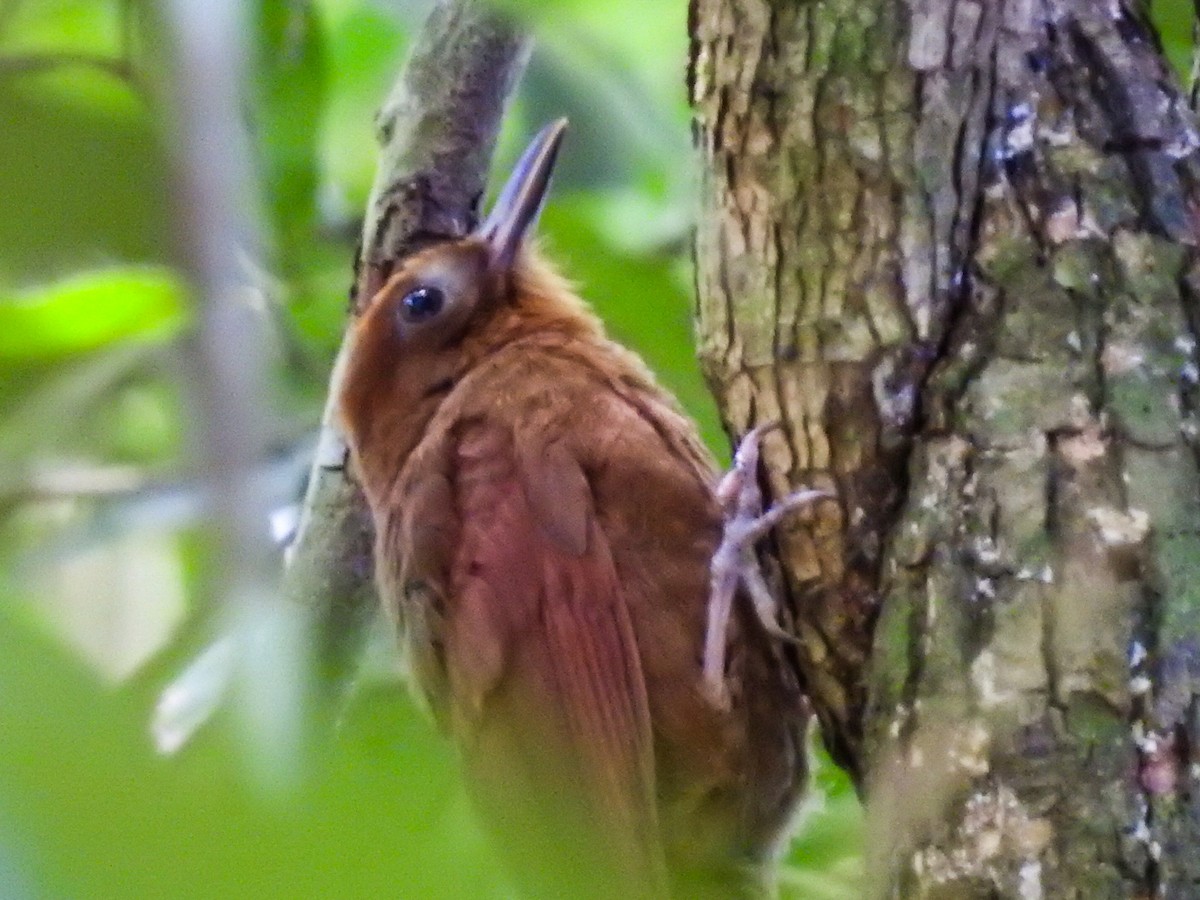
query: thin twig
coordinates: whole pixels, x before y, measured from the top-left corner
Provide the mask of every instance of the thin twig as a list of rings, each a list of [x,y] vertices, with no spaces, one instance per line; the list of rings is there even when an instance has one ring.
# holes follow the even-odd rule
[[[52,502],[62,500],[82,500],[125,496],[150,488],[151,481],[140,467],[129,465],[85,465],[61,466],[50,469],[37,469],[30,473],[25,481],[11,490],[0,492],[0,508],[6,504],[22,502]]]
[[[144,94],[144,85],[129,59],[83,52],[63,51],[47,51],[30,54],[0,56],[0,78],[12,78],[24,76],[35,76],[54,72],[67,68],[84,68],[98,71],[123,83],[139,94]]]
[[[200,455],[212,481],[216,514],[230,548],[232,581],[242,576],[254,582],[272,574],[270,566],[262,565],[261,525],[267,510],[247,488],[251,470],[264,453],[263,412],[267,395],[261,322],[255,318],[245,300],[246,276],[240,257],[256,231],[255,210],[242,199],[255,196],[249,145],[238,114],[242,75],[241,19],[237,2],[217,0],[200,8],[187,0],[175,0],[166,5],[175,36],[176,182],[184,267],[199,297],[196,335],[188,349],[197,375],[193,386],[201,407],[198,439]]]

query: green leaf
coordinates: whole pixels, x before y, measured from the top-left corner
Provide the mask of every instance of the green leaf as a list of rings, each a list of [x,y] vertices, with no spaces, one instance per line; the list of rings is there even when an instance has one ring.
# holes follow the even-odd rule
[[[1153,23],[1157,30],[1165,52],[1182,84],[1186,84],[1189,77],[1193,47],[1192,33],[1193,11],[1192,0],[1157,0],[1150,5]]]
[[[169,271],[155,267],[127,267],[95,271],[71,277],[52,285],[0,300],[0,362],[44,361],[89,351],[123,340],[151,341],[162,339],[178,332],[186,320],[182,287]]]

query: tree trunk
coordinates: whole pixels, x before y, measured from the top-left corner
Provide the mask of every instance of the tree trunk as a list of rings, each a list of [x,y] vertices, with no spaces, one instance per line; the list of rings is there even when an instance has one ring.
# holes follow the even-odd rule
[[[775,497],[800,484],[830,487],[838,498],[777,532],[776,541],[801,668],[833,756],[853,773],[867,803],[871,894],[910,897],[1191,897],[1200,893],[1197,688],[1200,684],[1200,502],[1196,330],[1200,323],[1196,190],[1200,141],[1183,95],[1137,5],[1127,0],[693,0],[690,83],[705,170],[704,205],[696,246],[700,357],[731,432],[774,418],[783,424],[765,448],[767,485]]]

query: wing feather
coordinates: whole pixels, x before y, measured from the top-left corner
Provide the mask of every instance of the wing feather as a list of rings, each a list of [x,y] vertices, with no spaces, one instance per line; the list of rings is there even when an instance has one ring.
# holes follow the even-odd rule
[[[530,855],[516,844],[542,839],[567,850],[566,856],[601,870],[601,881],[590,881],[599,896],[664,897],[666,877],[656,812],[653,749],[648,703],[632,622],[608,542],[594,514],[584,472],[566,446],[544,443],[540,435],[476,422],[460,432],[457,454],[457,501],[462,517],[462,539],[450,576],[455,608],[447,627],[448,670],[457,707],[455,720],[469,776],[487,819],[506,821],[525,834],[499,835],[515,856]],[[498,644],[504,649],[502,666],[471,666],[477,646]],[[540,887],[552,894],[553,882]]]

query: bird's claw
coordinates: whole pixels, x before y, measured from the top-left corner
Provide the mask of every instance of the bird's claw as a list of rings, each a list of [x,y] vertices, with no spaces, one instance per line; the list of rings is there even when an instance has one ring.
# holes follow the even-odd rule
[[[797,639],[781,627],[778,621],[778,606],[763,575],[754,551],[755,542],[794,510],[831,495],[821,490],[801,490],[788,495],[764,511],[762,494],[757,481],[757,467],[762,436],[778,424],[768,423],[754,428],[739,443],[731,469],[719,482],[716,493],[725,515],[723,534],[710,566],[710,593],[703,663],[703,688],[710,701],[720,709],[729,706],[729,695],[724,673],[728,625],[739,584],[744,585],[760,622],[768,634],[778,639],[794,643]]]

